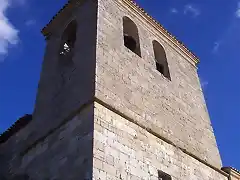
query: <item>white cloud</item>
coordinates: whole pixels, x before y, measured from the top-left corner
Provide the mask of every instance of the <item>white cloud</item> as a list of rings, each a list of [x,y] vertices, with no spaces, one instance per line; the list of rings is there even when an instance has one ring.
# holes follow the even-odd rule
[[[176,8],[171,8],[170,11],[172,14],[176,14],[181,13],[181,14],[183,13],[185,15],[189,15],[193,17],[196,17],[200,15],[201,14],[200,9],[198,9],[195,5],[191,4],[186,4],[182,10],[180,10]]]
[[[0,56],[4,56],[7,55],[9,46],[12,45],[16,45],[19,41],[19,39],[18,35],[19,31],[12,25],[6,15],[6,11],[10,8],[13,2],[14,1],[6,0],[0,0]],[[16,3],[24,3],[23,0],[16,0]]]
[[[170,11],[171,13],[176,14],[178,13],[178,10],[175,8],[171,8]]]
[[[194,17],[196,17],[200,15],[201,13],[199,9],[193,5],[192,4],[188,4],[184,6],[184,14],[190,14]]]
[[[240,18],[240,0],[238,3],[237,9],[235,13],[237,18]]]

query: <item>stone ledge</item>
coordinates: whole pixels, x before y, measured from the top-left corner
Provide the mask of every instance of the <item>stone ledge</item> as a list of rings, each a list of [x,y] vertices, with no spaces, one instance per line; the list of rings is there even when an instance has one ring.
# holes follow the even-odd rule
[[[222,170],[227,173],[229,174],[229,180],[240,180],[240,171],[232,167],[223,167]]]

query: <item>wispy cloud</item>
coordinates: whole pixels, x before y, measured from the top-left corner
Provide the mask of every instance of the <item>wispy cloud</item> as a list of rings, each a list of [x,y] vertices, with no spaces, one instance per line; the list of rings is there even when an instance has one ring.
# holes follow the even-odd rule
[[[223,32],[219,38],[215,41],[212,48],[212,52],[214,55],[218,55],[221,54],[226,51],[227,48],[236,42],[237,38],[236,38],[239,31],[239,27],[238,29],[234,24],[232,25],[230,25],[227,29],[227,30]],[[224,49],[224,51],[221,51],[221,49]]]
[[[203,81],[205,82],[201,82],[201,86],[203,90],[207,90],[206,89],[209,84],[209,82],[207,81]]]
[[[190,14],[193,16],[191,17],[196,17],[200,15],[201,14],[200,9],[199,9],[195,6],[192,4],[188,4],[184,6],[184,14]]]
[[[240,18],[240,2],[239,0],[237,7],[237,9],[235,13],[237,18]]]
[[[237,4],[237,7],[235,11],[234,15],[229,23],[229,25],[225,25],[226,28],[225,29],[218,39],[215,41],[212,49],[212,53],[214,54],[218,54],[222,51],[218,50],[223,46],[226,47],[226,43],[233,44],[231,43],[236,42],[238,36],[239,28],[239,23],[238,19],[240,19],[240,0]]]
[[[14,45],[15,45],[19,42],[19,38],[18,36],[19,32],[10,22],[6,15],[6,11],[14,4],[12,3],[22,4],[26,1],[22,0],[0,0],[0,57],[5,56],[8,54],[8,50],[9,46]]]
[[[171,13],[176,14],[178,13],[178,10],[175,8],[171,8],[170,11]]]
[[[214,47],[213,45],[212,53],[217,53],[219,50],[221,43],[221,41],[217,41],[215,42],[214,43]]]
[[[206,89],[209,84],[210,83],[206,80],[204,80],[201,76],[200,78],[201,87],[203,90],[207,90]]]
[[[26,21],[25,24],[27,26],[32,26],[36,24],[36,20],[32,19],[30,19]]]
[[[185,15],[189,15],[193,17],[196,17],[200,15],[201,13],[200,9],[195,6],[196,5],[191,4],[187,4],[182,8],[184,9],[180,10],[174,7],[170,9],[170,12],[173,14],[183,13]]]

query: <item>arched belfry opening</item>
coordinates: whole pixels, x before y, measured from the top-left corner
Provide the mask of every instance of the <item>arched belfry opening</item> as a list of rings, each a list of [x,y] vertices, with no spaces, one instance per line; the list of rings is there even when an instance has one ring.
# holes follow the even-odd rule
[[[123,27],[124,43],[125,47],[126,47],[136,54],[141,57],[140,42],[139,38],[138,29],[135,23],[129,18],[125,16],[124,18],[123,16]]]
[[[74,50],[76,39],[77,28],[77,24],[76,20],[74,20],[70,22],[64,31],[62,35],[60,47],[59,54],[61,63],[67,64],[71,62],[74,54]]]
[[[153,43],[153,47],[154,53],[156,64],[156,69],[167,78],[170,80],[171,80],[170,73],[169,74],[169,69],[167,60],[166,53],[163,47],[160,43],[155,40],[151,43]]]

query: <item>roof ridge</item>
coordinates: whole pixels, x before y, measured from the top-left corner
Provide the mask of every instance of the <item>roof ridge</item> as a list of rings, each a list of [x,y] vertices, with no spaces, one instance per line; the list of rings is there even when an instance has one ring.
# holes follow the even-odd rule
[[[5,142],[16,133],[27,125],[32,119],[32,115],[30,114],[26,114],[20,118],[5,131],[1,134],[0,135],[0,144],[4,143]]]

